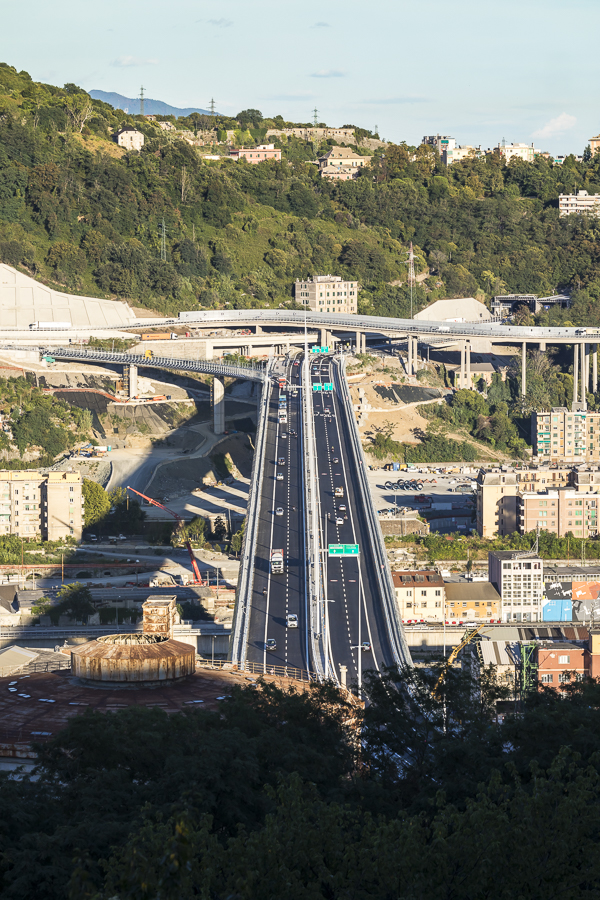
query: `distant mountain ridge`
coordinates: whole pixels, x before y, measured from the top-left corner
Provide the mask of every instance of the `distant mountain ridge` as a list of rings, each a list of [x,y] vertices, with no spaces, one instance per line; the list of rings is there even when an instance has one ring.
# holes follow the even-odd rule
[[[144,112],[148,115],[173,115],[177,117],[186,117],[195,112],[206,115],[211,115],[209,110],[196,107],[186,108],[177,108],[162,101],[148,98],[144,98]],[[107,92],[99,90],[92,90],[88,93],[93,99],[97,99],[107,103],[117,109],[126,110],[132,114],[139,114],[140,110],[140,102],[139,98],[128,98],[115,92]]]

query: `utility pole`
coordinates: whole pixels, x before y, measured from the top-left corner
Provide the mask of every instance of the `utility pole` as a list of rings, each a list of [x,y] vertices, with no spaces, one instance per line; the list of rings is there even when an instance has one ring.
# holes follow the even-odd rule
[[[210,115],[215,116],[216,115],[216,111],[214,98],[211,98],[209,105]]]
[[[412,321],[413,315],[413,286],[415,279],[414,262],[415,256],[413,250],[412,240],[410,243],[410,248],[408,256],[408,278],[410,289],[410,318]]]
[[[145,87],[141,86],[140,91],[139,102],[140,100],[140,116],[144,116],[145,113],[144,108],[144,88]]]

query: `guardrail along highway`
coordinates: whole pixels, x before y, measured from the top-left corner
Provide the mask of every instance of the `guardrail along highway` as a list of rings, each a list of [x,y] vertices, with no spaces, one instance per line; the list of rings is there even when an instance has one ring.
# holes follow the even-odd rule
[[[410,663],[410,656],[397,615],[393,590],[383,550],[382,540],[369,492],[365,490],[362,453],[353,433],[356,428],[351,407],[344,398],[345,378],[331,357],[312,356],[311,379],[320,512],[323,600],[325,607],[326,644],[331,673],[342,683],[360,685],[364,668],[378,669],[398,663]]]

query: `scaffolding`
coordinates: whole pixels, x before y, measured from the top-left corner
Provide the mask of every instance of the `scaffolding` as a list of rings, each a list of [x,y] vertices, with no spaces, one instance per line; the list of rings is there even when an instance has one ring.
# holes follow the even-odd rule
[[[520,643],[520,660],[518,678],[518,683],[521,699],[533,691],[537,690],[537,675],[538,665],[535,657],[537,645],[536,641]]]

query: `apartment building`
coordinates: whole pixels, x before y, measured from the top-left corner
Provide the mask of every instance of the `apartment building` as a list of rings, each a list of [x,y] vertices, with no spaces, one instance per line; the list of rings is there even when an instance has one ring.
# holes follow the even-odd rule
[[[125,126],[116,133],[115,137],[118,145],[128,150],[141,150],[144,144],[145,140],[143,133],[130,126]]]
[[[299,128],[270,129],[266,132],[266,137],[285,137],[292,136],[307,141],[311,141],[333,139],[337,141],[341,141],[355,143],[355,129],[319,127],[301,127]]]
[[[256,164],[265,160],[270,159],[281,160],[281,149],[275,148],[274,144],[259,145],[255,148],[231,148],[229,151],[229,157],[238,161],[244,159],[250,163]]]
[[[487,537],[507,535],[519,530],[518,525],[518,498],[520,494],[533,494],[560,487],[565,487],[574,482],[574,470],[570,465],[551,467],[527,467],[519,468],[505,467],[488,470],[480,469],[477,482],[477,530],[480,536]]]
[[[534,657],[537,670],[537,682],[540,687],[546,686],[559,692],[564,689],[564,686],[576,680],[580,680],[590,672],[590,652],[587,646],[565,641],[549,641],[537,643]]]
[[[596,136],[589,139],[590,148],[592,156],[600,149],[600,134]]]
[[[510,551],[493,551],[488,554],[489,581],[501,598],[501,619],[507,622],[532,622],[543,621],[544,590],[544,568],[543,561],[536,552]]]
[[[371,156],[362,156],[352,149],[344,147],[333,147],[323,156],[319,157],[318,162],[321,176],[331,179],[338,180],[349,180],[358,177],[361,168],[370,163]]]
[[[435,135],[427,135],[423,136],[421,143],[435,148],[439,155],[442,156],[444,152],[451,152],[456,149],[456,140],[450,136],[437,134]]]
[[[590,194],[585,190],[580,190],[572,194],[559,194],[559,216],[561,217],[573,214],[584,214],[591,215],[596,217],[600,215],[600,194]]]
[[[314,311],[337,313],[356,313],[359,287],[357,281],[344,281],[340,276],[324,275],[312,275],[314,276],[303,281],[297,280],[294,286],[294,295],[296,302],[305,306]]]
[[[40,538],[44,540],[56,540],[70,536],[78,540],[82,537],[83,518],[82,479],[80,473],[54,472],[44,475],[34,471],[0,471],[0,534],[13,534],[23,538]]]
[[[502,157],[507,164],[514,158],[520,159],[527,162],[533,162],[536,154],[536,152],[533,144],[529,145],[524,143],[509,143],[504,140],[494,149],[494,153]]]
[[[533,411],[531,418],[531,436],[533,452],[542,462],[559,463],[569,463],[600,462],[600,411],[581,410],[573,411],[566,408],[553,408],[548,411]]]
[[[424,621],[442,621],[445,613],[445,586],[441,575],[433,570],[423,571],[404,571],[392,573],[398,608],[402,620],[407,622]]]

